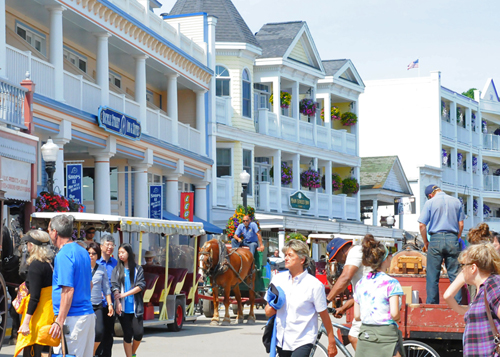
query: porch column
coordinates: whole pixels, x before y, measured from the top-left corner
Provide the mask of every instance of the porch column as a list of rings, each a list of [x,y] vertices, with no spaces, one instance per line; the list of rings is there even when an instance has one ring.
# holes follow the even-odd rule
[[[71,121],[63,120],[59,126],[59,132],[53,139],[54,143],[59,146],[58,156],[56,163],[56,170],[54,174],[54,189],[56,193],[55,187],[58,187],[62,195],[65,195],[65,191],[64,188],[65,184],[64,169],[64,145],[70,142],[72,138],[71,129]]]
[[[205,182],[201,183],[195,184],[195,202],[194,213],[197,217],[201,219],[206,220],[208,219],[207,206],[207,188],[208,182]]]
[[[6,65],[6,11],[5,0],[0,0],[0,77],[7,78]]]
[[[325,166],[325,189],[328,199],[328,217],[331,218],[332,216],[333,206],[332,197],[333,193],[332,182],[332,162],[328,160]]]
[[[94,155],[95,161],[95,178],[94,182],[95,186],[94,199],[94,213],[111,215],[110,179],[110,159],[115,153],[101,153]],[[136,188],[137,190],[137,183]]]
[[[360,221],[361,212],[360,203],[360,191],[357,191],[359,192],[355,195],[356,199],[356,221]],[[354,167],[354,176],[357,180],[358,183],[360,183],[360,167]]]
[[[483,209],[484,201],[482,193],[480,193],[480,195],[477,200],[478,202],[478,213],[477,217],[479,218],[479,222],[484,222],[484,213]]]
[[[276,150],[273,156],[274,176],[274,186],[276,187],[277,193],[277,202],[278,212],[282,212],[281,199],[281,150],[277,149],[279,150]],[[276,105],[276,100],[274,102]]]
[[[280,95],[281,91],[280,84],[280,76],[274,78],[272,82],[273,84],[273,112],[276,114],[277,118],[277,129],[278,137],[281,137],[281,114]]]
[[[312,119],[313,119],[313,141],[315,146],[317,146],[317,121],[318,111],[316,111],[316,112]],[[316,102],[316,87],[313,87],[311,88],[312,92],[312,98],[313,102]]]
[[[172,144],[178,145],[179,141],[178,134],[178,110],[177,87],[177,80],[178,74],[168,74],[167,77],[167,114],[172,122]]]
[[[314,213],[315,216],[318,216],[319,212],[318,203],[319,203],[318,196],[318,190],[316,187],[313,192],[314,192],[314,196],[315,208],[316,206]],[[314,158],[313,161],[313,169],[316,171],[318,171],[318,158]]]
[[[137,55],[139,56],[134,56],[136,68],[135,87],[135,101],[139,103],[140,107],[140,116],[139,120],[141,124],[141,130],[146,133],[148,132],[147,123],[147,113],[146,80],[146,59],[149,57],[145,55]]]
[[[202,90],[200,91],[195,91],[196,95],[196,129],[200,131],[200,139],[199,143],[200,147],[200,154],[206,157],[206,134],[205,111],[205,96],[206,90]]]
[[[167,174],[166,193],[167,196],[166,201],[166,205],[167,211],[175,215],[179,215],[180,211],[179,204],[179,199],[178,180],[181,175],[177,174]]]
[[[450,102],[450,120],[452,127],[453,125],[454,133],[454,139],[458,138],[457,137],[457,129],[458,131],[457,124],[457,117],[456,102],[452,102],[454,101]]]
[[[378,200],[374,199],[376,200],[373,200],[373,204],[372,219],[372,224],[373,226],[377,226],[378,224]]]
[[[97,78],[96,80],[101,89],[101,106],[109,106],[109,64],[108,43],[108,39],[111,35],[107,33],[99,33],[95,34],[97,41],[97,47],[96,66]],[[119,107],[114,109],[120,109]]]
[[[134,217],[149,218],[148,195],[148,169],[151,165],[143,163],[134,163],[132,167],[134,172]]]
[[[63,70],[64,66],[63,43],[63,18],[62,13],[66,8],[58,5],[48,7],[50,14],[50,26],[49,57],[50,63],[54,65],[54,71],[55,97],[54,99],[58,101],[64,102],[64,74]]]
[[[300,142],[300,119],[299,106],[300,84],[299,82],[294,82],[292,86],[292,103],[291,101],[292,109],[292,114],[294,119],[296,119],[296,129],[295,127],[296,135],[296,142]]]
[[[327,93],[326,97],[324,97],[324,122],[325,126],[327,129],[327,146],[330,150],[331,149],[332,145],[332,133],[331,110],[331,94]]]
[[[292,168],[292,175],[293,173],[292,186],[295,192],[296,191],[300,190],[300,154],[295,154],[293,155]]]

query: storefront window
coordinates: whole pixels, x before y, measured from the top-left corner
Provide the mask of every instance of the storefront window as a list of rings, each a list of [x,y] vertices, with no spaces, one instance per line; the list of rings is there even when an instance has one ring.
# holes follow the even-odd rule
[[[94,201],[95,179],[95,168],[83,168],[83,201]],[[116,167],[112,167],[110,170],[110,199],[115,201],[118,200],[118,171]]]

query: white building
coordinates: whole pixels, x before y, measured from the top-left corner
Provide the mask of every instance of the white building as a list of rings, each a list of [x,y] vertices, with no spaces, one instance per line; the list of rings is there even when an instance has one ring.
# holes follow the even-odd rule
[[[494,174],[500,167],[500,152],[499,137],[493,133],[500,125],[500,101],[492,79],[488,80],[483,90],[474,92],[474,100],[441,86],[441,72],[431,72],[429,77],[370,81],[366,82],[365,92],[360,99],[360,116],[364,118],[360,136],[360,148],[362,156],[380,156],[397,154],[410,181],[417,203],[417,214],[410,217],[405,216],[405,230],[418,231],[418,215],[425,199],[424,192],[426,185],[437,184],[446,192],[463,200],[466,212],[465,231],[485,220],[495,230],[500,230],[500,177]]]

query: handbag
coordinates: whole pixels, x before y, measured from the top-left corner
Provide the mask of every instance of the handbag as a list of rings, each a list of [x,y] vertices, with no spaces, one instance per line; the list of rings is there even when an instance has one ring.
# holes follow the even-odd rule
[[[40,328],[38,334],[38,340],[39,344],[48,346],[55,347],[59,346],[61,342],[61,338],[53,338],[50,334],[49,332],[52,325],[45,325]],[[52,323],[60,326],[57,322]]]
[[[55,354],[51,352],[51,357],[76,357],[76,355],[73,355],[67,354],[67,346],[65,336],[63,332],[63,330],[61,327],[61,338],[62,344],[61,342],[62,348],[62,354]]]
[[[22,306],[22,301],[29,295],[29,291],[27,287],[25,282],[23,282],[18,288],[18,292],[16,297],[12,302],[13,307],[15,308],[16,312],[21,313],[23,312],[18,310]]]
[[[483,295],[486,308],[486,311],[488,318],[490,326],[492,332],[494,337],[495,349],[494,351],[498,354],[500,354],[500,335],[493,320],[489,304],[486,297],[486,286],[485,284]]]

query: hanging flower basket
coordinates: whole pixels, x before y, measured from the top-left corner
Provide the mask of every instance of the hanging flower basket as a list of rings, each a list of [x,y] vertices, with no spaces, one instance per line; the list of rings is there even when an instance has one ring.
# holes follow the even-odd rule
[[[285,242],[287,242],[294,239],[299,240],[305,242],[307,241],[307,237],[302,234],[298,232],[290,232],[285,235]]]
[[[489,175],[490,171],[488,163],[483,163],[482,169],[483,175]]]
[[[478,168],[478,158],[475,156],[473,156],[472,161],[472,170],[474,174],[477,174]]]
[[[487,134],[488,132],[487,122],[484,120],[482,120],[482,130],[483,134]]]
[[[484,218],[486,218],[490,217],[491,213],[491,211],[490,207],[485,204],[483,204],[483,212]]]
[[[318,106],[316,102],[309,98],[303,98],[299,103],[299,110],[302,115],[309,116],[313,116],[316,114],[317,108]]]
[[[443,100],[441,103],[442,110],[441,108],[442,112],[442,117],[446,119],[448,122],[449,120],[449,112],[447,108],[446,104]]]
[[[340,111],[337,107],[333,106],[331,108],[331,119],[334,120],[339,120],[341,119],[341,115]],[[324,121],[325,119],[324,111],[325,109],[323,108],[320,115],[322,120]]]
[[[332,173],[332,192],[338,191],[342,189],[342,180],[339,174],[335,173]],[[322,188],[325,189],[326,189],[326,184],[325,186],[326,179],[326,175],[322,176]]]
[[[457,107],[457,123],[462,126],[464,125],[464,115],[461,108],[459,107]]]
[[[302,187],[315,188],[321,188],[319,172],[314,170],[307,170],[303,172],[302,172],[300,176],[300,180],[301,184]]]
[[[40,195],[36,198],[35,207],[36,212],[83,212],[83,205],[79,204],[75,201],[66,199],[64,196],[52,193],[46,192],[41,192]]]
[[[281,184],[283,185],[287,185],[293,182],[293,172],[292,168],[288,166],[287,162],[282,162],[281,165]],[[269,173],[271,178],[274,178],[274,167],[272,167]]]
[[[341,116],[340,122],[341,120],[342,125],[347,126],[352,126],[356,124],[358,120],[357,115],[351,112],[344,112]]]
[[[473,112],[471,115],[471,122],[472,130],[475,131],[476,131],[476,116]]]
[[[234,213],[228,221],[226,225],[226,233],[229,239],[233,237],[236,230],[239,224],[243,223],[243,217],[246,215],[250,216],[251,222],[255,222],[260,230],[259,222],[255,218],[255,210],[252,206],[247,206],[247,212],[246,214],[243,206],[239,204]]]
[[[457,153],[457,167],[458,167],[462,166],[463,160],[463,154],[461,153]]]
[[[291,103],[291,100],[292,98],[290,93],[283,91],[281,91],[280,94],[280,107],[284,109],[288,109]],[[271,104],[272,106],[273,104],[273,95],[272,93],[269,100]]]
[[[448,162],[449,155],[448,154],[446,150],[447,149],[442,149],[442,162],[443,166],[447,166]]]
[[[352,177],[351,177],[344,179],[342,183],[343,184],[342,191],[345,194],[354,194],[358,193],[359,189],[359,184],[356,178]]]
[[[478,210],[478,203],[477,199],[474,199],[473,202],[473,212],[475,216],[477,216]]]

